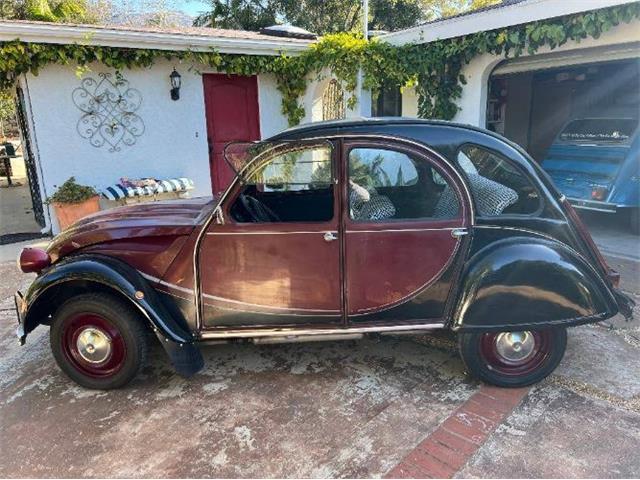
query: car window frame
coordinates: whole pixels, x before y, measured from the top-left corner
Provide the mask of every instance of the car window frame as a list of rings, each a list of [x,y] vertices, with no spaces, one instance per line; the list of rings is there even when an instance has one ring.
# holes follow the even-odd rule
[[[270,226],[277,226],[281,228],[288,225],[322,225],[339,221],[340,209],[339,199],[340,195],[337,178],[339,155],[340,148],[336,141],[326,138],[311,139],[305,139],[288,141],[274,148],[276,152],[269,151],[259,154],[258,156],[264,155],[264,159],[258,160],[255,165],[251,165],[255,159],[236,175],[236,180],[231,190],[224,200],[222,207],[223,216],[227,222],[237,225],[258,227]],[[264,222],[245,222],[237,220],[232,214],[232,208],[247,185],[243,178],[249,177],[266,163],[275,157],[291,151],[317,148],[324,146],[330,148],[331,180],[333,195],[333,214],[332,218],[325,220]]]
[[[511,159],[506,155],[490,147],[477,143],[466,141],[458,146],[454,155],[454,166],[464,178],[471,196],[471,201],[473,202],[476,218],[481,219],[526,218],[535,218],[540,217],[545,208],[544,199],[544,195],[536,181],[531,181],[531,175],[515,161]],[[458,156],[461,152],[468,156],[463,150],[465,146],[469,146],[485,150],[503,160],[527,179],[535,190],[538,196],[538,208],[534,211],[530,213],[505,213],[498,215],[486,215],[481,212],[478,207],[473,190],[471,186],[466,172],[460,165],[458,161]],[[512,188],[506,185],[507,188]]]
[[[462,175],[458,183],[453,172],[447,171],[447,166],[459,175],[457,168],[446,158],[441,159],[438,154],[426,145],[417,145],[404,143],[401,138],[393,139],[386,138],[382,139],[363,137],[348,137],[343,139],[341,164],[343,184],[341,189],[343,198],[342,215],[349,226],[362,228],[368,226],[374,227],[388,225],[414,225],[420,223],[427,223],[431,224],[461,222],[468,227],[473,225],[476,213],[474,203],[468,204],[465,198],[469,197],[468,202],[473,202],[472,194],[467,184],[466,178]],[[381,221],[359,221],[351,218],[349,211],[349,156],[351,151],[358,148],[379,149],[388,150],[405,154],[413,161],[411,157],[415,156],[427,163],[452,185],[457,197],[459,205],[458,216],[450,218],[427,217],[413,218],[388,218]],[[465,196],[465,190],[469,192]],[[439,164],[444,163],[446,167]]]

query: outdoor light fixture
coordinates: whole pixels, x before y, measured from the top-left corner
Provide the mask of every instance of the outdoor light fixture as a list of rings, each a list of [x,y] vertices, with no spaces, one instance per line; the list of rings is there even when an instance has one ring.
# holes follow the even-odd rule
[[[179,99],[179,93],[181,85],[181,75],[177,72],[175,68],[174,68],[170,75],[171,88],[170,92],[171,96],[171,99],[175,101]]]

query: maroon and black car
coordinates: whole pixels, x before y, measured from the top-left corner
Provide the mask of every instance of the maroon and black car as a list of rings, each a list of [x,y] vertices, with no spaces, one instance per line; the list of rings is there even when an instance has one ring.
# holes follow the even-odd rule
[[[261,143],[227,145],[225,156],[237,174],[229,187],[214,198],[151,203],[113,209],[85,218],[53,239],[47,250],[25,249],[20,256],[21,269],[39,274],[25,295],[16,294],[20,342],[39,324],[49,325],[52,351],[60,368],[81,386],[103,389],[121,387],[131,380],[144,362],[150,328],[164,347],[178,373],[189,376],[203,366],[200,344],[245,341],[266,343],[357,338],[366,334],[421,333],[447,328],[458,335],[461,356],[469,371],[480,379],[501,386],[522,386],[541,380],[558,365],[566,348],[566,327],[605,320],[620,312],[630,319],[633,302],[617,290],[618,277],[605,262],[575,212],[536,163],[517,146],[487,131],[449,123],[403,119],[379,119],[319,123],[292,129]]]

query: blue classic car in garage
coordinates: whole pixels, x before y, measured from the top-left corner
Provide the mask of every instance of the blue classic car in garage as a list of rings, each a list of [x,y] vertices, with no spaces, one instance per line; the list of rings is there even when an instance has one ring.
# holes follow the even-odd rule
[[[637,118],[617,118],[577,118],[568,122],[560,132],[551,146],[542,164],[557,186],[567,197],[575,208],[611,213],[619,213],[629,216],[631,229],[639,234],[640,180],[640,138]]]

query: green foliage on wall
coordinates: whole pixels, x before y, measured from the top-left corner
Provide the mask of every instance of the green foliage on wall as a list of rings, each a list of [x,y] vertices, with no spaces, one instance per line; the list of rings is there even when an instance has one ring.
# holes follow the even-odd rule
[[[478,55],[486,53],[515,57],[525,52],[533,54],[542,47],[555,48],[569,41],[579,41],[586,38],[596,38],[614,26],[640,18],[640,1],[629,4],[464,36],[430,43],[396,46],[374,39],[367,41],[357,35],[342,33],[327,35],[298,56],[261,56],[221,54],[214,50],[205,52],[132,49],[75,44],[67,45],[28,43],[18,40],[0,43],[0,89],[10,87],[19,75],[29,72],[35,75],[47,64],[77,65],[81,70],[96,62],[117,70],[151,66],[157,58],[191,63],[195,69],[205,66],[223,72],[242,75],[273,74],[277,80],[278,88],[282,95],[282,113],[287,116],[290,125],[297,125],[306,114],[299,100],[304,93],[310,78],[329,73],[340,81],[348,94],[347,103],[350,108],[354,106],[359,70],[363,75],[363,87],[374,92],[378,91],[383,83],[400,86],[414,85],[418,94],[418,113],[421,118],[453,119],[458,110],[456,101],[460,98],[465,79],[461,72],[463,67]]]

